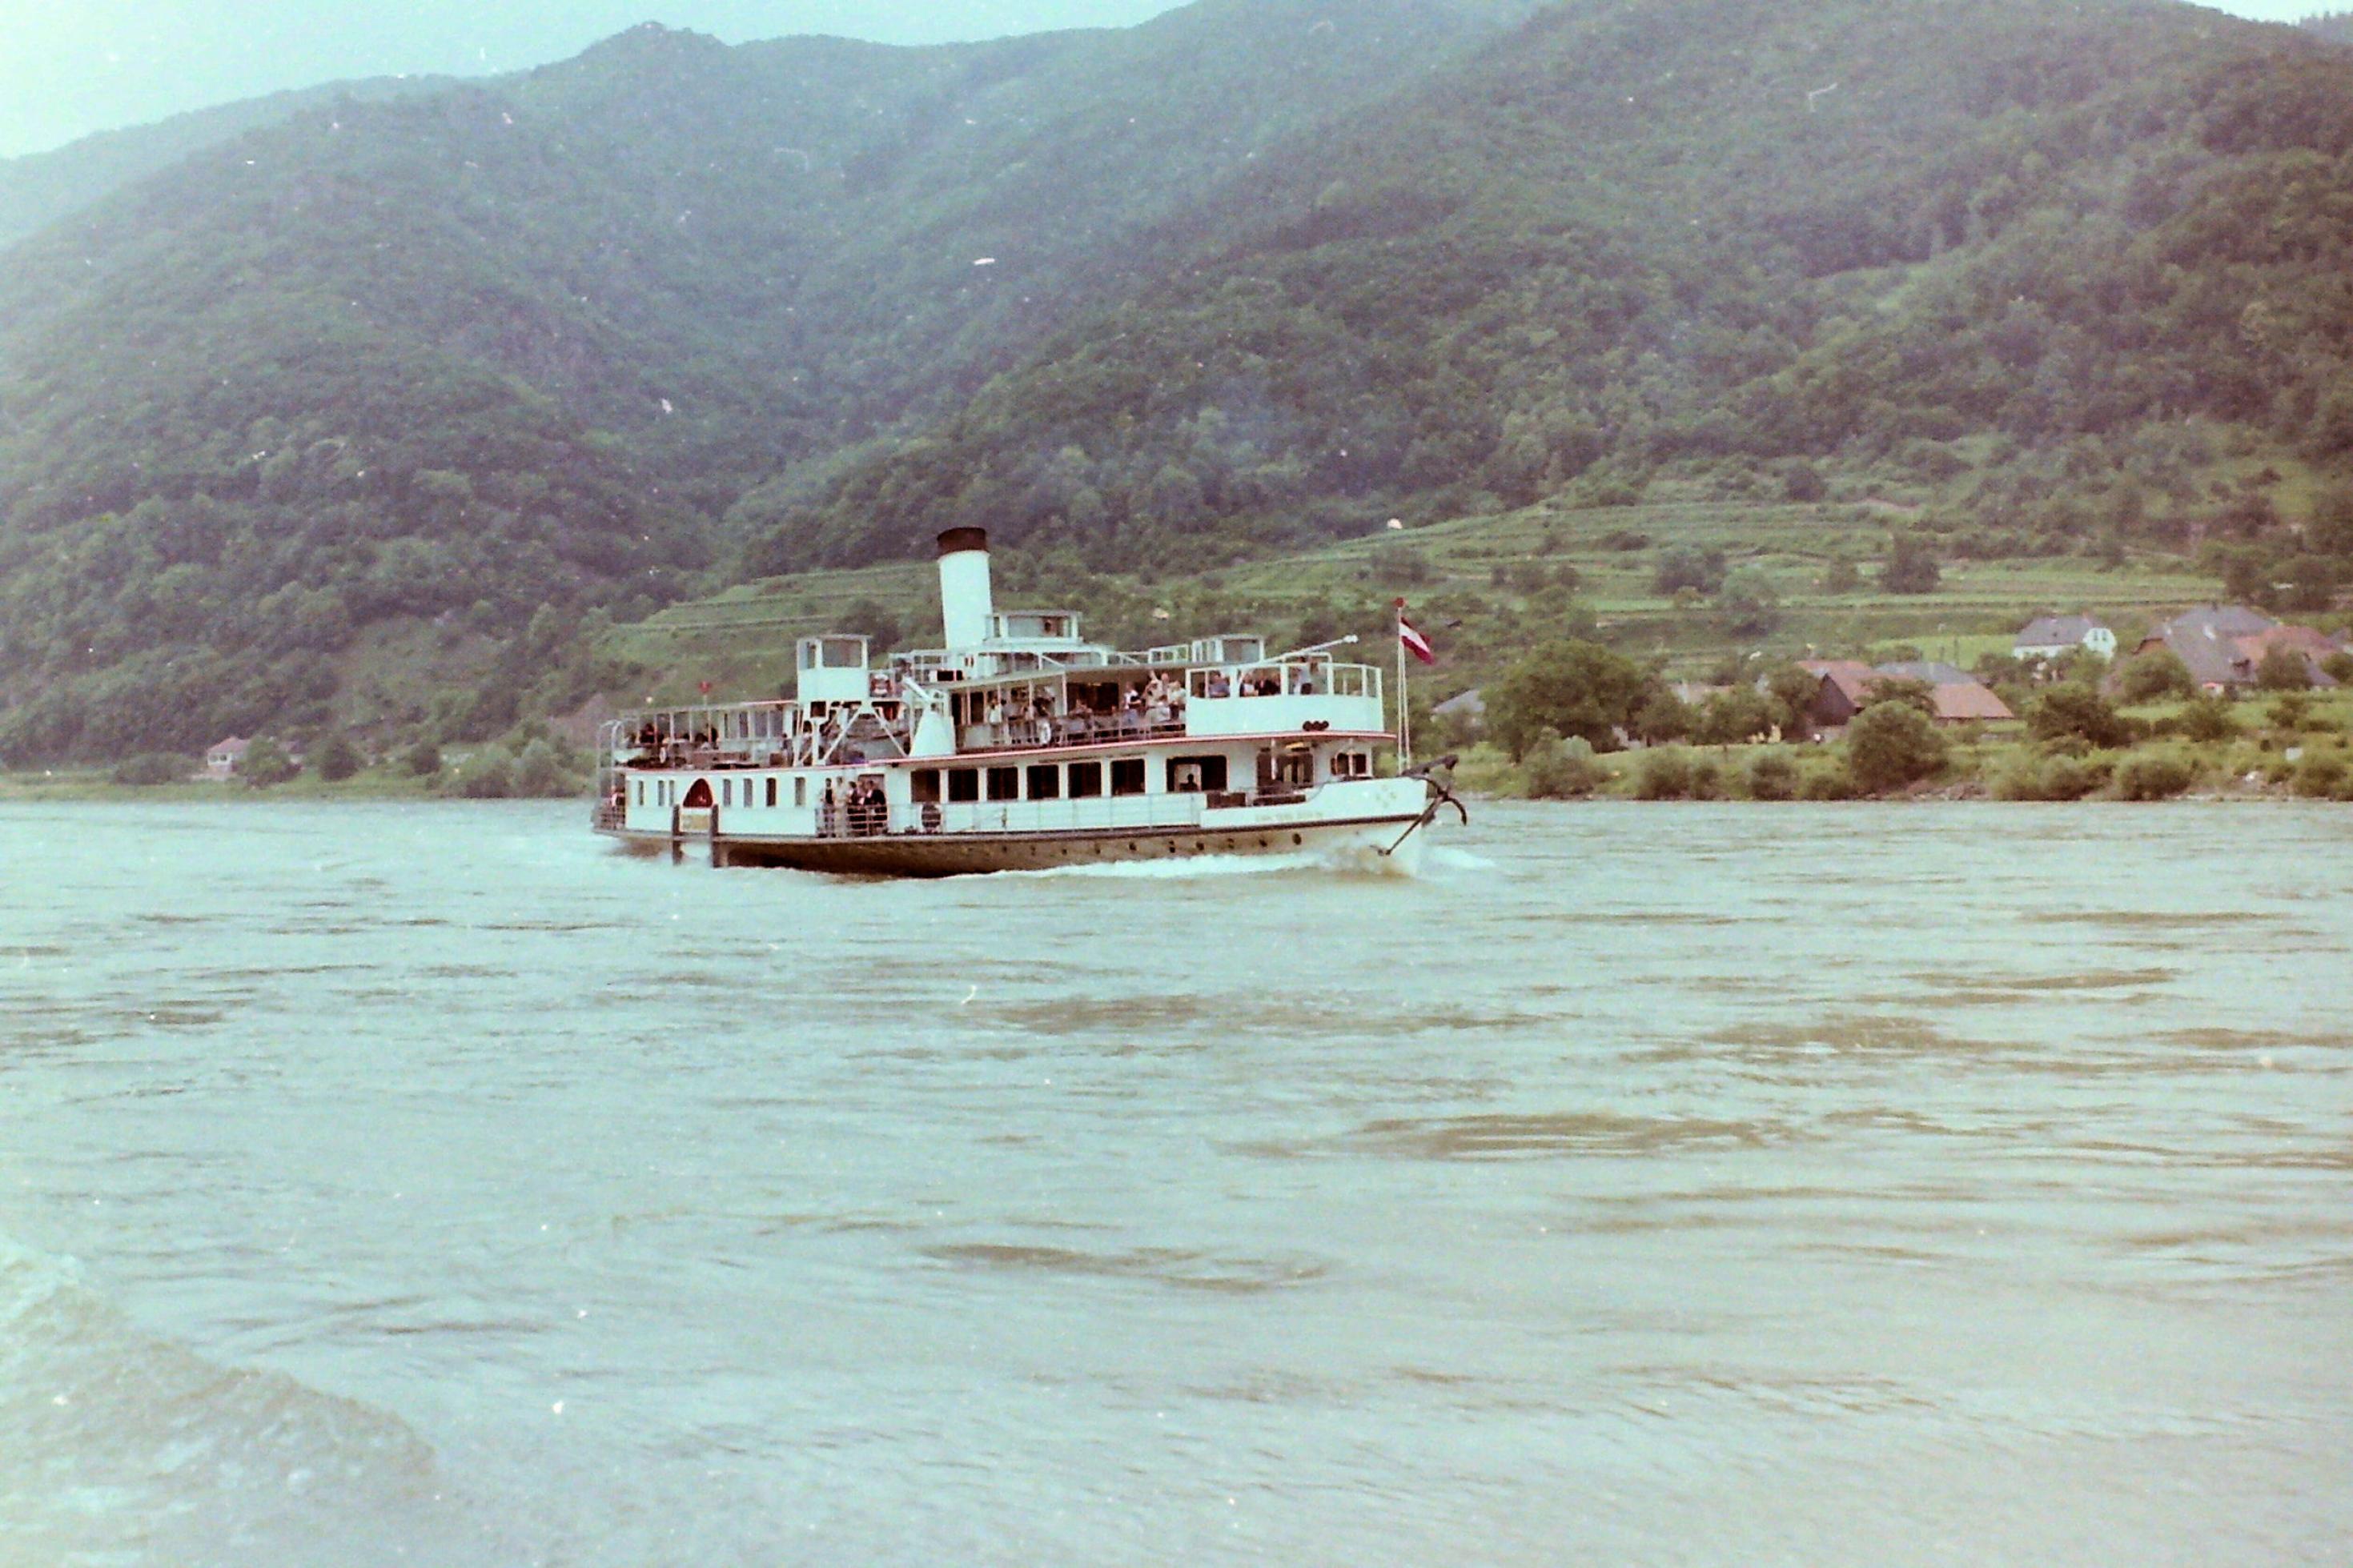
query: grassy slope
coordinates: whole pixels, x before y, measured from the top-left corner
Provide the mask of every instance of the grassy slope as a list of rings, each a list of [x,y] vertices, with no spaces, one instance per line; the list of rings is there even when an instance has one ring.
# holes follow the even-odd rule
[[[1199,574],[1152,581],[1103,575],[1072,600],[1125,642],[1165,641],[1222,631],[1261,630],[1280,638],[1306,615],[1328,608],[1385,661],[1387,604],[1401,593],[1441,619],[1462,618],[1476,652],[1467,665],[1460,656],[1461,637],[1438,634],[1453,657],[1431,678],[1440,690],[1456,690],[1491,673],[1509,644],[1478,649],[1482,640],[1542,626],[1555,595],[1525,596],[1493,585],[1495,568],[1525,563],[1574,567],[1583,580],[1577,599],[1600,621],[1602,634],[1628,651],[1696,675],[1724,656],[1761,647],[1792,654],[1906,640],[1966,663],[2009,642],[2018,625],[2045,610],[2090,610],[2129,632],[2158,611],[2211,598],[2214,584],[2173,556],[2137,554],[2117,569],[2073,557],[1948,563],[1944,587],[1930,595],[1889,595],[1871,581],[1869,567],[1887,546],[1886,517],[1858,506],[1668,502],[1582,510],[1544,504],[1501,516],[1461,519],[1400,533],[1383,529],[1355,539]],[[792,638],[838,627],[852,605],[871,600],[897,616],[911,646],[937,637],[936,577],[927,563],[776,577],[681,605],[616,632],[608,650],[648,668],[644,695],[683,700],[706,679],[723,698],[772,695],[790,686]],[[1773,578],[1783,595],[1783,623],[1760,638],[1725,632],[1705,607],[1683,608],[1652,592],[1652,574],[1661,550],[1723,548],[1733,566],[1753,565]],[[1824,570],[1840,558],[1865,565],[1863,586],[1835,595],[1819,587]],[[1384,580],[1385,563],[1408,552],[1429,563],[1430,580],[1403,586]],[[1130,605],[1142,602],[1172,608],[1169,622],[1131,625]],[[1000,584],[1000,604],[1039,603],[1039,595]],[[1613,545],[1630,532],[1651,542],[1630,552]],[[1518,614],[1534,618],[1534,628],[1500,624]]]

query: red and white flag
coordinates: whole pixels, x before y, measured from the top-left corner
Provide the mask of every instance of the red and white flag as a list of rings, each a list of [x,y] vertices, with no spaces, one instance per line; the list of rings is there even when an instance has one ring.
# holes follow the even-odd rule
[[[1425,636],[1411,624],[1406,616],[1404,602],[1399,600],[1397,607],[1398,636],[1404,649],[1426,665],[1435,665],[1434,649]]]

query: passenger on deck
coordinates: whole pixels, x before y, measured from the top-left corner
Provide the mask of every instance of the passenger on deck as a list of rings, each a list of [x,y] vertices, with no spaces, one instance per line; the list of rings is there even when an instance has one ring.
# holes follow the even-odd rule
[[[1205,696],[1209,699],[1225,699],[1230,696],[1230,683],[1226,674],[1221,670],[1213,670],[1208,675],[1205,685]]]
[[[992,696],[986,710],[985,720],[987,733],[985,743],[994,745],[1001,743],[1004,735],[1005,710],[1000,697]]]

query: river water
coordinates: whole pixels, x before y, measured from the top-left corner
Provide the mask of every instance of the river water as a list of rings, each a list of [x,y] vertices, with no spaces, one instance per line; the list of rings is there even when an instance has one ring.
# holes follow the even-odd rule
[[[1486,806],[1411,879],[1208,862],[904,885],[620,859],[589,840],[575,806],[237,805],[0,808],[0,1564],[25,1565],[1393,1563],[2252,1563],[2347,1561],[2353,1521],[2353,812],[2303,806]]]

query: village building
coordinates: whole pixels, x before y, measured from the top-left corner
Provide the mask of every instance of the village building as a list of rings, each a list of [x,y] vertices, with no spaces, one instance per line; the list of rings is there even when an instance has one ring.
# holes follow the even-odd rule
[[[1935,719],[1940,723],[1996,722],[2014,719],[2015,715],[1996,693],[1966,671],[1944,662],[1904,662],[1874,667],[1852,660],[1803,660],[1798,666],[1817,677],[1820,683],[1810,717],[1825,731],[1844,728],[1873,699],[1874,687],[1886,680],[1915,680],[1928,688]]]
[[[217,781],[225,781],[236,775],[241,769],[251,742],[248,739],[232,736],[216,742],[206,751],[204,776]]]
[[[1800,660],[1798,667],[1815,676],[1820,684],[1810,714],[1815,724],[1825,729],[1839,729],[1849,723],[1869,700],[1869,688],[1877,676],[1870,665],[1850,660]]]
[[[2000,696],[1972,675],[1956,666],[1939,661],[1894,663],[1878,667],[1875,672],[1880,679],[1917,681],[1928,686],[1936,720],[1944,724],[2005,721],[2017,717]]]
[[[2254,687],[2263,657],[2275,647],[2287,647],[2305,655],[2307,678],[2316,686],[2334,686],[2338,683],[2321,668],[2322,661],[2342,649],[2341,643],[2312,628],[2285,625],[2249,607],[2211,605],[2191,609],[2151,629],[2135,650],[2137,655],[2165,647],[2179,658],[2200,689],[2212,693]]]
[[[2011,653],[2016,659],[2056,659],[2079,647],[2105,658],[2114,658],[2117,645],[2115,632],[2100,621],[2083,616],[2053,616],[2036,618],[2016,634]]]

